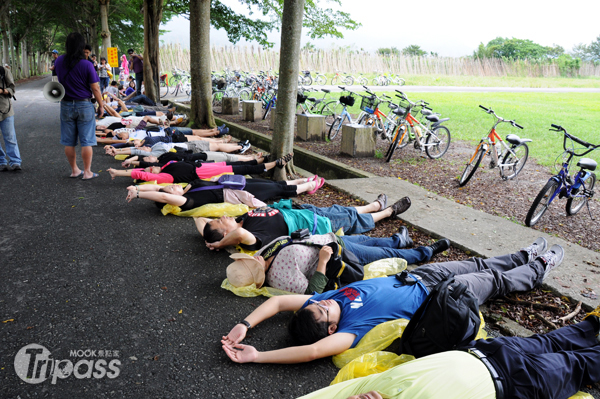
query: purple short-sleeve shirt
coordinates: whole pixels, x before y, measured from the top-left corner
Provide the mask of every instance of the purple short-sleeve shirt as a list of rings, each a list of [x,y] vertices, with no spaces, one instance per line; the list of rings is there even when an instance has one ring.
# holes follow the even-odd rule
[[[64,100],[81,100],[93,97],[90,85],[99,82],[99,78],[92,63],[81,60],[69,71],[69,67],[65,64],[65,57],[64,55],[57,58],[55,62],[55,69],[57,73],[58,80],[65,88]]]

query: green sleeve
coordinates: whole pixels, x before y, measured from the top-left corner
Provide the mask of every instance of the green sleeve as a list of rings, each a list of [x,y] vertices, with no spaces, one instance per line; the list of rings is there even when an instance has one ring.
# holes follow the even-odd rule
[[[310,295],[314,292],[317,292],[318,294],[322,293],[328,281],[328,279],[323,273],[316,271],[311,278],[308,286],[304,294]]]

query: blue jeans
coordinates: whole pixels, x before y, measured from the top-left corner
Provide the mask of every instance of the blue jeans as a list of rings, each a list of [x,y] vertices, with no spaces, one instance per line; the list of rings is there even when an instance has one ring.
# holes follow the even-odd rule
[[[3,119],[5,120],[0,121],[0,129],[4,138],[5,145],[6,149],[6,154],[3,150],[0,145],[0,165],[6,165],[6,157],[8,154],[9,162],[10,166],[21,165],[21,160],[14,125],[14,115]]]
[[[140,94],[133,97],[126,102],[126,104],[133,103],[137,103],[142,105],[155,106],[156,106],[156,103],[146,96],[141,94]]]
[[[95,131],[96,126],[95,119],[95,113],[94,106],[88,101],[61,101],[61,138],[60,143],[65,146],[69,146],[73,147],[77,145],[78,139],[82,147],[89,146],[93,146],[97,145]]]
[[[390,258],[401,258],[406,260],[408,264],[414,264],[427,261],[432,257],[432,250],[428,247],[420,247],[413,249],[398,249],[399,246],[405,245],[398,234],[394,234],[392,237],[384,238],[374,238],[362,235],[346,236],[341,237],[347,249],[356,255],[360,263],[364,265],[381,259]]]
[[[102,94],[108,86],[110,82],[110,78],[108,77],[100,77],[100,90]]]
[[[332,231],[335,232],[339,229],[342,228],[345,234],[360,234],[372,230],[375,226],[372,216],[369,214],[359,214],[354,207],[345,207],[337,205],[334,205],[330,207],[320,208],[309,204],[305,204],[300,207],[310,210],[320,216],[326,217],[330,219],[332,227]]]

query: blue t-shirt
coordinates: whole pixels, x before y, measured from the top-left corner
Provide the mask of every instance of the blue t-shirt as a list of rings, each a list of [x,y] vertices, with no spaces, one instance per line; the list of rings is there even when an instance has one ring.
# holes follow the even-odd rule
[[[403,318],[410,319],[427,296],[428,291],[420,281],[413,285],[402,285],[394,276],[358,281],[341,289],[314,295],[310,298],[317,301],[331,299],[337,302],[341,310],[341,316],[336,333],[349,333],[357,335],[351,347],[355,346],[365,334],[377,325],[387,321]],[[302,307],[306,307],[311,302],[307,301]]]
[[[65,88],[64,100],[80,100],[92,98],[92,91],[90,87],[91,83],[99,83],[99,78],[92,63],[88,62],[83,62],[83,59],[78,62],[73,68],[69,70],[69,66],[65,64],[65,56],[63,55],[57,58],[55,62],[55,69],[57,73],[58,80]]]
[[[125,91],[125,95],[127,96],[134,92],[135,90],[134,88],[128,87]]]

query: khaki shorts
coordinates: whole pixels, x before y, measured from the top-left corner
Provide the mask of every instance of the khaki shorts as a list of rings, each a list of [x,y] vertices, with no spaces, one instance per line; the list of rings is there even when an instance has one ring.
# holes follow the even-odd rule
[[[193,153],[197,153],[210,151],[210,144],[208,141],[202,140],[197,140],[195,141],[189,142],[187,143],[188,149],[192,151]]]

